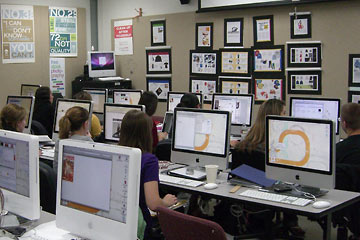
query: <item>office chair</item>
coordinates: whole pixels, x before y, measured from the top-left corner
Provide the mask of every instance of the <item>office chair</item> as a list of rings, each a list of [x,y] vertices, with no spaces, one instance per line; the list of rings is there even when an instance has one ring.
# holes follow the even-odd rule
[[[54,214],[56,213],[56,176],[54,171],[50,166],[43,162],[39,161],[40,193],[40,205],[42,206],[42,210]]]
[[[159,207],[155,210],[158,214],[159,223],[164,235],[167,240],[184,240],[182,239],[193,240],[205,239],[212,240],[226,240],[226,236],[224,231],[222,227],[218,224],[214,222],[204,219],[188,215],[169,209],[165,207]]]
[[[37,135],[48,135],[48,133],[46,129],[39,121],[33,120],[32,120],[30,132],[32,133],[30,134]]]
[[[165,139],[161,141],[160,141],[156,147],[155,152],[156,157],[160,160],[165,160],[170,161],[171,157],[171,139]]]
[[[232,157],[231,169],[235,169],[236,168],[243,164],[246,164],[252,167],[262,171],[265,171],[265,153],[261,151],[257,150],[253,150],[250,154],[247,150],[243,151],[239,151],[234,149],[231,149]]]

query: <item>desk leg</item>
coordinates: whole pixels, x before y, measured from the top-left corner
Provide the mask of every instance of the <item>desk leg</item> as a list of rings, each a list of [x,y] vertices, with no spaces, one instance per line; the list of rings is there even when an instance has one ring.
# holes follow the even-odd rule
[[[330,213],[325,217],[324,217],[323,234],[323,239],[326,240],[330,240],[331,238],[331,230],[332,214]]]

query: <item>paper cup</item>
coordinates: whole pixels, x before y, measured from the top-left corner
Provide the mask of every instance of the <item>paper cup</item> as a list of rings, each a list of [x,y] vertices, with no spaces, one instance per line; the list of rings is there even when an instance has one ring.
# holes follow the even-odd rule
[[[216,183],[217,173],[218,169],[218,165],[205,165],[207,181],[207,183]]]

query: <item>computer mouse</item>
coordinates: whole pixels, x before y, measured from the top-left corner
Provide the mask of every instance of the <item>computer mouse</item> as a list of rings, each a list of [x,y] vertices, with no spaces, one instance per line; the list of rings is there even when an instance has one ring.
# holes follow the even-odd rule
[[[329,203],[331,202],[321,200],[314,202],[312,205],[313,207],[319,209],[328,207],[332,204]]]
[[[204,185],[204,188],[208,190],[210,190],[214,189],[218,187],[218,185],[214,183],[208,183]]]

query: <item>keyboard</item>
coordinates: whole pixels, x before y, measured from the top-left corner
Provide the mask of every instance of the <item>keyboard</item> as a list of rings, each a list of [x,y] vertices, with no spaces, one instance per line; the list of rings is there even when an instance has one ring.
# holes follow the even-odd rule
[[[274,193],[264,192],[250,189],[240,193],[239,195],[242,196],[259,199],[288,204],[296,206],[305,206],[310,203],[312,202],[312,200],[303,198],[301,198],[290,196],[283,195]]]
[[[105,81],[120,80],[121,80],[125,79],[119,76],[115,76],[113,77],[102,77],[98,78],[98,80]]]
[[[193,187],[197,187],[204,184],[204,182],[200,181],[186,179],[178,177],[175,177],[163,174],[160,174],[159,176],[160,182],[170,183],[178,185]]]

